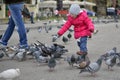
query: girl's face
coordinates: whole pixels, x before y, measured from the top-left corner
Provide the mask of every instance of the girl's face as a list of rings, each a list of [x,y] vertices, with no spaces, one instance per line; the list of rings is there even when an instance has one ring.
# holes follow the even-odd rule
[[[76,18],[78,16],[70,13],[70,15],[74,18]]]

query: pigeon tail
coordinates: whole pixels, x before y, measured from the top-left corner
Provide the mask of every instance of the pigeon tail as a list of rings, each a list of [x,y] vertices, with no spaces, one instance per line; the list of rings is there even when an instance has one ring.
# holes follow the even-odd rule
[[[88,69],[86,67],[85,69],[81,69],[79,73],[88,72]]]

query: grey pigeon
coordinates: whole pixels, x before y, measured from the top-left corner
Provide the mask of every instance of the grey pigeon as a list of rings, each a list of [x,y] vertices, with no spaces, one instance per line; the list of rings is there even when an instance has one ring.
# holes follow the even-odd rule
[[[42,27],[39,27],[38,30],[38,32],[41,32],[42,31]]]
[[[116,28],[119,28],[118,24],[116,24]]]
[[[69,32],[67,36],[69,40],[73,37],[72,36],[70,32]]]
[[[73,32],[75,30],[72,29],[68,29],[69,32]]]
[[[30,28],[26,28],[26,32],[27,34],[30,30]]]
[[[67,61],[69,65],[73,67],[73,66],[76,62],[76,60],[75,55],[70,56],[72,57],[67,57]]]
[[[2,52],[0,52],[0,59],[4,57],[4,53]]]
[[[8,58],[9,56],[9,59],[14,59],[14,58],[18,52],[14,52],[10,54],[6,54]]]
[[[56,61],[54,57],[51,57],[48,61],[48,66],[51,72],[52,71],[53,71],[56,65]]]
[[[117,66],[120,66],[120,52],[117,52],[116,55],[119,61],[117,62]]]
[[[52,26],[49,26],[48,30],[52,30]]]
[[[55,35],[51,35],[53,36],[52,41],[53,42],[55,42],[58,38],[59,37],[56,33]]]
[[[37,58],[37,62],[42,63],[47,63],[49,59],[48,57],[45,57],[41,55]]]
[[[92,33],[95,34],[96,34],[100,31],[98,30],[96,30]]]
[[[86,69],[81,69],[80,73],[87,72],[91,73],[91,75],[95,76],[95,73],[99,71],[101,67],[102,61],[102,57],[101,57],[95,62],[93,62],[89,64],[90,65],[85,68]]]
[[[114,55],[117,51],[117,48],[115,47],[114,47],[105,54],[108,56]]]
[[[26,51],[24,50],[19,52],[16,54],[16,57],[18,61],[22,61],[26,60]]]
[[[63,35],[62,41],[66,44],[68,42],[68,38],[64,36]]]
[[[63,26],[57,26],[57,28],[61,28]]]
[[[46,33],[48,33],[47,25],[46,21],[44,24],[43,22]]]
[[[0,38],[1,39],[3,35],[1,33]]]
[[[112,56],[108,58],[105,60],[105,64],[108,66],[108,70],[113,70],[112,67],[115,66],[117,57],[115,54],[114,56]]]
[[[18,52],[18,49],[12,48],[13,47],[8,47],[4,50],[4,54],[10,59],[14,59],[14,58]]]

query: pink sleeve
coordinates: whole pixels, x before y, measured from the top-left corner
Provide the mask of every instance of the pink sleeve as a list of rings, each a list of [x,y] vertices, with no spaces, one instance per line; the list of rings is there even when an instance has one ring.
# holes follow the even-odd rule
[[[71,21],[68,19],[66,23],[61,27],[61,29],[57,32],[59,36],[63,35],[71,26]]]
[[[89,31],[94,32],[94,24],[93,24],[91,19],[86,15],[85,18],[85,23],[88,27]]]

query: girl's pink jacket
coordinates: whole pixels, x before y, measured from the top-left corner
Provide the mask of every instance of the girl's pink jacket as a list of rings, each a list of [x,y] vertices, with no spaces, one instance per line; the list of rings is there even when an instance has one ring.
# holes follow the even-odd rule
[[[94,26],[91,20],[88,16],[86,12],[84,11],[80,13],[79,14],[76,18],[74,18],[70,15],[68,15],[68,20],[66,22],[58,32],[59,37],[60,36],[64,34],[73,24],[74,28],[74,38],[77,39],[84,36],[91,36],[91,33],[94,32]]]

